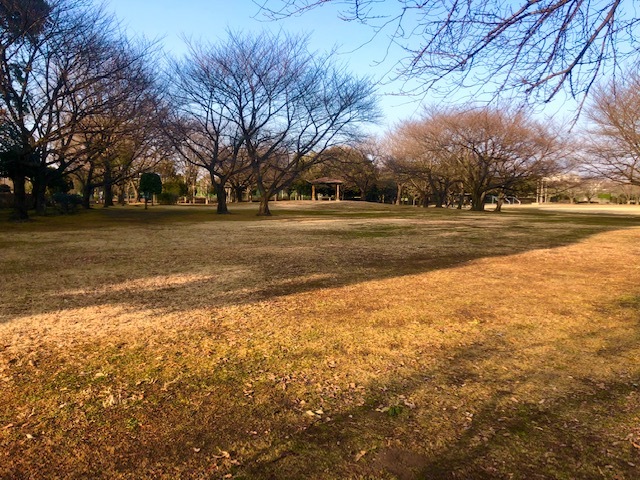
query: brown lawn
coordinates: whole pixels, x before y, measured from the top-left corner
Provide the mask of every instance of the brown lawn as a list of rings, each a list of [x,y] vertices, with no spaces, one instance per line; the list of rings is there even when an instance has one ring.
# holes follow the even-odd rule
[[[502,215],[364,204],[276,203],[274,219],[257,219],[254,206],[235,207],[235,215],[218,217],[207,207],[114,208],[65,217],[49,217],[27,224],[0,224],[0,478],[361,479],[640,479],[640,209],[632,207],[611,211],[510,208]]]

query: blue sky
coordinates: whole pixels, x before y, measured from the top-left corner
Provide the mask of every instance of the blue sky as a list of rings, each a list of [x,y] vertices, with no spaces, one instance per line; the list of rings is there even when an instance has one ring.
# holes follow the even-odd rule
[[[149,39],[159,39],[167,52],[174,55],[183,55],[186,50],[183,35],[196,41],[201,40],[212,42],[225,38],[227,30],[255,31],[266,30],[310,34],[310,48],[319,51],[328,51],[337,46],[338,61],[345,63],[351,72],[361,76],[370,76],[379,82],[380,103],[385,116],[383,124],[373,129],[373,133],[381,133],[397,122],[420,114],[424,103],[437,103],[444,100],[432,97],[426,99],[397,95],[404,85],[389,80],[394,64],[399,61],[403,53],[398,47],[390,48],[388,37],[382,35],[372,38],[373,32],[370,27],[353,22],[340,21],[337,9],[332,4],[311,11],[301,16],[278,21],[269,21],[261,14],[257,5],[251,0],[182,0],[178,3],[174,0],[106,0],[106,8],[114,13],[122,22],[132,36],[143,36]],[[559,99],[545,111],[552,114],[564,110],[565,104]],[[455,97],[448,97],[446,101],[464,101],[464,91]],[[395,8],[395,2],[385,2],[381,8]]]
[[[330,6],[317,9],[303,16],[277,21],[269,21],[260,14],[259,9],[252,0],[223,1],[219,0],[183,0],[179,3],[171,0],[157,0],[152,3],[147,0],[106,0],[106,7],[120,19],[131,35],[143,36],[149,39],[159,39],[168,53],[181,56],[186,50],[183,35],[195,40],[214,41],[225,38],[227,29],[247,31],[259,31],[263,29],[296,33],[309,34],[311,49],[326,52],[337,46],[339,62],[346,64],[351,72],[360,76],[370,76],[379,82],[389,78],[389,72],[402,53],[397,49],[387,53],[389,43],[386,37],[372,39],[373,31],[369,27],[352,22],[346,22],[339,19],[336,9]],[[385,115],[384,124],[373,130],[381,133],[387,126],[420,113],[422,99],[396,95],[402,88],[398,83],[383,82],[377,86],[381,96],[381,106]]]

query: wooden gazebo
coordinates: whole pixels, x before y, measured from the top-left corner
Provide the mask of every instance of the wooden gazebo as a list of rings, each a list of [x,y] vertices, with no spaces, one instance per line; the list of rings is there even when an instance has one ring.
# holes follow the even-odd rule
[[[326,185],[331,186],[335,185],[336,192],[335,197],[335,201],[340,201],[340,187],[344,182],[339,179],[327,177],[322,177],[308,182],[312,185],[312,194],[311,196],[313,201],[317,201],[316,190],[316,185]]]

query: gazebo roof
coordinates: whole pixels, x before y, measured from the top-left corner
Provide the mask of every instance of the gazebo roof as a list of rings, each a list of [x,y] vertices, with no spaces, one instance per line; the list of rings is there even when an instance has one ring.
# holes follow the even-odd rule
[[[323,177],[312,180],[308,182],[313,185],[323,184],[327,185],[338,184],[343,184],[344,182],[343,180],[329,177]]]

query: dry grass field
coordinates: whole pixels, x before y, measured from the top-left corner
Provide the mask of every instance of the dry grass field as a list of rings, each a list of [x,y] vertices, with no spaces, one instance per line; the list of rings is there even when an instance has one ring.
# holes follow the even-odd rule
[[[255,218],[256,205],[233,207],[234,215],[219,217],[209,207],[119,207],[64,217],[46,217],[27,224],[0,223],[0,478],[7,479],[594,479],[640,479],[640,209],[627,208],[616,212],[511,208],[500,214],[362,204],[314,203],[275,203],[273,218]]]

